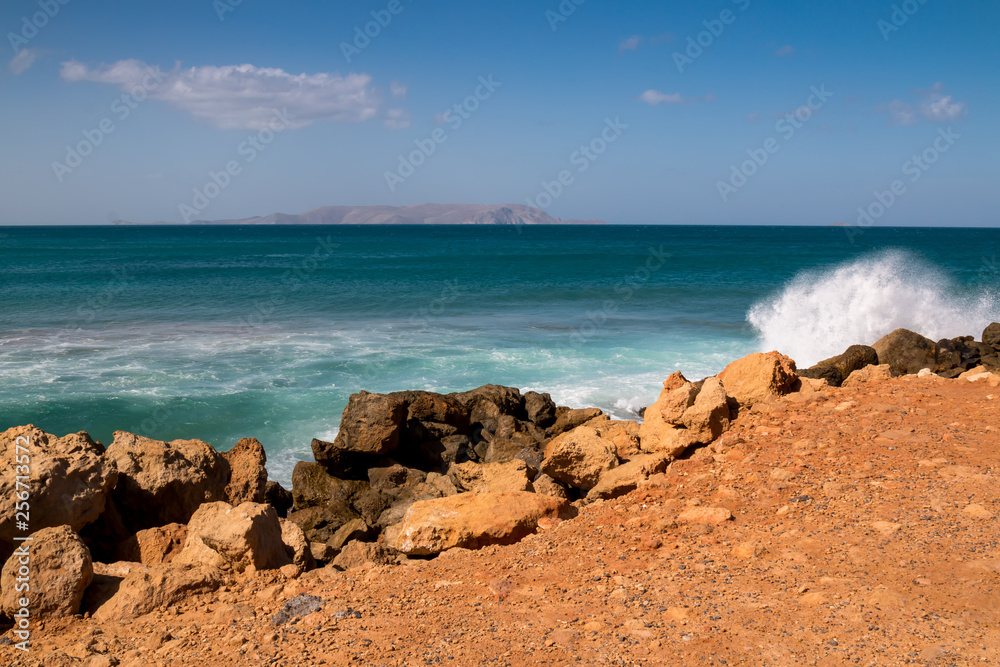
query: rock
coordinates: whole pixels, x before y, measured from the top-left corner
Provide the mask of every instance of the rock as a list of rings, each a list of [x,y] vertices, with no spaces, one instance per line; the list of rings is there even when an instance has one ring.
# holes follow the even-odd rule
[[[225,490],[226,500],[234,506],[246,502],[262,503],[266,502],[267,471],[265,466],[266,462],[266,454],[260,442],[253,438],[242,438],[230,451],[222,453],[222,457],[228,462],[230,470],[229,481]]]
[[[109,495],[119,476],[114,465],[103,456],[103,449],[85,433],[73,434],[58,438],[30,425],[8,429],[0,435],[0,498],[4,499],[0,509],[0,563],[13,552],[13,538],[16,534],[15,505],[17,487],[17,476],[27,476],[32,530],[67,525],[76,532],[98,519],[105,510]],[[25,442],[30,463],[28,469],[18,468],[23,462]]]
[[[352,541],[347,544],[332,562],[332,566],[341,570],[347,570],[362,566],[370,563],[378,565],[387,565],[395,563],[395,558],[390,551],[380,544],[356,541]]]
[[[397,464],[391,464],[386,466],[372,468],[368,470],[368,476],[371,488],[376,489],[390,490],[412,486],[422,483],[426,480],[427,474],[422,471]]]
[[[224,458],[209,445],[199,440],[177,440],[167,443],[120,431],[114,433],[114,440],[107,450],[107,458],[114,462],[119,472],[118,482],[113,491],[113,496],[125,524],[132,532],[169,523],[187,523],[201,504],[225,500],[228,481],[228,465]]]
[[[671,460],[670,456],[663,454],[647,454],[637,456],[617,467],[607,471],[601,476],[598,482],[588,493],[586,497],[588,501],[596,499],[610,499],[624,495],[634,490],[651,475],[663,472]]]
[[[285,547],[285,552],[289,560],[302,571],[312,570],[316,564],[310,546],[301,528],[292,521],[278,518],[281,534],[281,540]]]
[[[675,371],[674,373],[670,374],[663,384],[663,389],[669,391],[679,388],[690,383],[680,371]]]
[[[299,461],[293,470],[292,479],[293,507],[298,510],[310,507],[324,506],[348,509],[352,500],[368,489],[369,483],[357,480],[346,480],[330,475],[321,464]]]
[[[301,595],[287,601],[279,611],[271,617],[271,621],[273,625],[281,625],[295,618],[301,617],[320,610],[324,605],[323,600],[315,596],[309,595]]]
[[[619,459],[628,459],[641,451],[640,444],[640,426],[637,422],[613,420],[605,415],[601,415],[589,421],[588,426],[594,427],[600,436],[610,441],[614,447]]]
[[[936,365],[936,343],[914,332],[904,329],[897,329],[874,343],[872,347],[876,350],[880,364],[889,364],[892,375],[896,376],[910,374],[915,374],[923,368],[929,368],[933,369]]]
[[[592,488],[598,481],[602,473],[619,465],[615,446],[611,441],[601,436],[597,427],[585,424],[555,438],[546,446],[544,459],[540,468],[541,472],[555,479],[575,487],[586,490]]]
[[[849,387],[872,382],[881,382],[890,379],[892,375],[889,364],[882,364],[880,365],[871,365],[855,371],[843,382],[843,387]]]
[[[518,389],[496,385],[485,385],[466,392],[450,394],[449,396],[459,401],[463,406],[468,414],[471,426],[479,424],[495,432],[500,415],[507,415],[520,419],[527,419],[527,414],[525,410],[525,400]]]
[[[80,608],[81,613],[93,613],[101,606],[107,602],[118,592],[122,580],[132,572],[148,571],[149,567],[136,562],[116,562],[108,564],[93,562],[94,578],[85,591],[83,601]]]
[[[526,447],[518,452],[514,458],[518,460],[524,461],[528,468],[529,476],[533,479],[538,473],[538,471],[544,458],[544,453],[533,447]]]
[[[982,335],[982,342],[1000,352],[1000,323],[996,323],[995,322],[987,326]]]
[[[182,551],[187,537],[187,528],[184,524],[173,523],[140,531],[121,544],[115,554],[116,560],[123,561],[137,562],[147,566],[151,566],[169,562]]]
[[[993,518],[995,515],[980,504],[970,504],[961,511],[971,518],[979,520],[988,520]]]
[[[326,564],[332,561],[337,556],[337,550],[324,543],[309,542],[310,551],[317,564]]]
[[[712,525],[719,525],[733,519],[732,513],[728,509],[720,507],[693,507],[683,512],[678,516],[677,521],[687,523],[692,523]]]
[[[106,603],[99,607],[93,617],[100,622],[122,622],[132,620],[161,607],[170,607],[194,595],[216,591],[224,581],[221,573],[217,568],[206,566],[187,566],[170,563],[130,572],[120,583],[116,594]]]
[[[445,498],[418,502],[412,506],[391,542],[393,548],[407,555],[431,555],[456,547],[474,549],[493,544],[511,544],[534,532],[540,519],[555,518],[567,508],[564,500],[525,492],[513,493],[465,493]]]
[[[339,550],[346,544],[352,541],[367,542],[377,535],[377,531],[370,526],[364,519],[355,519],[345,524],[338,529],[326,544],[333,549]]]
[[[709,444],[721,436],[730,426],[730,413],[727,392],[717,377],[711,377],[705,380],[693,404],[685,410],[681,418],[682,423],[687,429],[692,439],[701,444]]]
[[[286,518],[294,503],[292,493],[281,486],[278,482],[272,481],[267,481],[265,488],[265,501],[274,507],[280,518]]]
[[[524,405],[528,420],[532,422],[542,429],[546,429],[556,422],[556,405],[552,400],[550,394],[530,391],[524,394]]]
[[[683,415],[695,402],[698,392],[697,386],[688,382],[677,386],[679,379],[684,377],[675,372],[666,382],[656,402],[645,410],[643,423],[639,426],[639,435],[640,445],[643,451],[662,453],[672,456],[677,456],[695,442],[692,435],[683,425]]]
[[[973,373],[968,375],[964,375],[964,379],[971,382],[982,382],[992,387],[1000,386],[1000,375],[990,372],[980,372],[978,373]]]
[[[20,542],[0,572],[0,589],[2,593],[0,608],[9,617],[22,608],[21,599],[28,600],[28,608],[32,618],[36,620],[49,617],[67,617],[78,613],[87,587],[91,584],[94,575],[90,552],[77,534],[68,526],[42,528],[32,533],[30,542]],[[24,578],[25,570],[30,576],[30,591],[18,591],[18,577]]]
[[[388,454],[397,449],[407,417],[409,407],[403,396],[376,394],[362,391],[350,396],[348,404],[343,413],[340,429],[333,443],[328,443],[332,449],[317,451],[314,446],[314,454],[317,461],[322,464],[339,459],[341,452],[378,456]]]
[[[503,463],[489,463],[481,465],[473,462],[469,462],[453,465],[449,470],[449,476],[459,490],[465,492],[488,493],[502,493],[528,491],[533,491],[527,464],[523,460],[516,459]]]
[[[569,490],[566,485],[545,474],[538,474],[531,483],[536,494],[544,495],[562,499],[570,499]]]
[[[188,525],[188,536],[183,551],[173,559],[173,564],[188,565],[208,565],[220,568],[231,568],[239,573],[248,569],[255,571],[279,568],[291,562],[282,539],[282,529],[274,508],[266,504],[246,503],[234,507],[223,501],[203,504],[194,515]]]
[[[718,376],[725,388],[727,394],[735,398],[741,407],[749,407],[757,403],[790,393],[798,387],[799,383],[794,360],[773,350],[767,353],[754,353],[730,363]]]
[[[816,379],[826,379],[830,386],[839,387],[848,376],[853,372],[869,365],[876,365],[880,362],[875,348],[863,345],[852,345],[843,353],[820,362],[808,369],[798,371],[798,376]]]
[[[924,368],[926,369],[921,369],[921,371],[917,373],[917,377],[923,378],[926,377],[940,377],[928,368]]]
[[[570,431],[603,414],[598,408],[571,409],[563,407],[559,407],[556,411],[556,420],[551,426],[546,429],[546,438],[553,438],[566,432]]]

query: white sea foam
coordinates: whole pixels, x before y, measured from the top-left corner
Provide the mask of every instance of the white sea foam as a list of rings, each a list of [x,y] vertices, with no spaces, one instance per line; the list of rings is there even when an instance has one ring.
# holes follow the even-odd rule
[[[777,350],[792,357],[801,368],[842,352],[852,344],[870,344],[899,327],[909,329],[935,340],[966,335],[979,335],[990,322],[1000,319],[1000,302],[996,288],[962,288],[949,276],[925,260],[911,253],[892,249],[824,270],[802,272],[777,294],[754,305],[748,313],[748,320],[758,332],[761,350]]]

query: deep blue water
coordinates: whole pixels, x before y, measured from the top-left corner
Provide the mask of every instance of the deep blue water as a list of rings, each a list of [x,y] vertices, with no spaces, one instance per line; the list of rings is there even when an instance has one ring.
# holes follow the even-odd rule
[[[777,347],[805,365],[904,325],[933,337],[974,334],[1000,315],[996,298],[1000,277],[1000,229],[867,229],[851,243],[841,228],[618,226],[584,227],[247,227],[0,227],[0,429],[29,422],[59,435],[84,429],[106,443],[115,429],[166,439],[197,437],[226,450],[242,436],[256,436],[268,448],[271,477],[287,482],[296,457],[308,458],[311,437],[333,437],[350,392],[408,389],[461,390],[491,382],[550,392],[562,405],[595,405],[623,418],[655,399],[664,376],[679,368],[693,379],[715,373],[732,359],[757,349]]]

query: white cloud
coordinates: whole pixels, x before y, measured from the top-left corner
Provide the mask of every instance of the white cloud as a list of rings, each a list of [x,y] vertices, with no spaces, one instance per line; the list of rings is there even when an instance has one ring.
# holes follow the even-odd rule
[[[361,122],[377,117],[382,103],[381,96],[371,84],[371,76],[364,74],[341,75],[326,73],[292,75],[279,68],[262,68],[251,65],[193,67],[182,69],[179,64],[167,72],[138,60],[122,60],[112,64],[91,68],[77,61],[62,63],[61,77],[66,81],[90,81],[118,85],[125,93],[144,85],[149,97],[161,100],[221,129],[264,129],[273,118],[275,109],[285,111],[293,119],[290,128],[305,127],[317,121],[342,122]],[[152,76],[160,77],[159,83]]]
[[[32,66],[39,56],[43,55],[43,51],[38,49],[22,48],[9,63],[9,69],[15,75],[19,75]]]
[[[964,117],[967,113],[967,105],[963,102],[955,101],[952,95],[946,95],[944,86],[939,82],[927,90],[917,91],[920,99],[916,104],[898,99],[881,106],[878,110],[889,114],[891,123],[897,125],[913,125],[918,123],[922,120],[937,123],[951,122]]]
[[[629,37],[621,42],[619,45],[619,51],[622,52],[629,50],[633,51],[637,50],[643,41],[643,37],[639,35],[635,35]]]
[[[392,97],[396,99],[400,99],[405,98],[408,92],[408,86],[407,86],[396,81],[392,81],[390,85],[390,90]]]
[[[385,127],[391,130],[401,130],[410,127],[412,118],[410,111],[403,109],[389,109],[386,113],[384,120]]]
[[[780,57],[787,57],[792,55],[795,53],[795,49],[790,45],[785,45],[775,52],[775,56]]]
[[[673,93],[669,94],[663,93],[654,89],[649,89],[639,96],[640,100],[654,106],[662,104],[671,105],[676,105],[692,103],[704,101],[709,102],[716,100],[715,95],[709,94],[703,97],[684,98],[680,93]]]

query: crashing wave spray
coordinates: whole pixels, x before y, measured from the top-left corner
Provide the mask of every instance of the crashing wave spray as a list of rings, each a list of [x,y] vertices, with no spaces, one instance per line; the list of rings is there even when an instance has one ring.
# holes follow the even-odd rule
[[[792,357],[803,368],[840,353],[853,344],[870,344],[897,328],[910,329],[934,340],[965,335],[978,335],[991,322],[1000,319],[1000,306],[996,294],[962,292],[952,280],[935,267],[911,253],[893,250],[870,256],[825,270],[802,272],[777,294],[754,305],[748,313],[748,320],[757,331],[763,350],[777,350]]]

